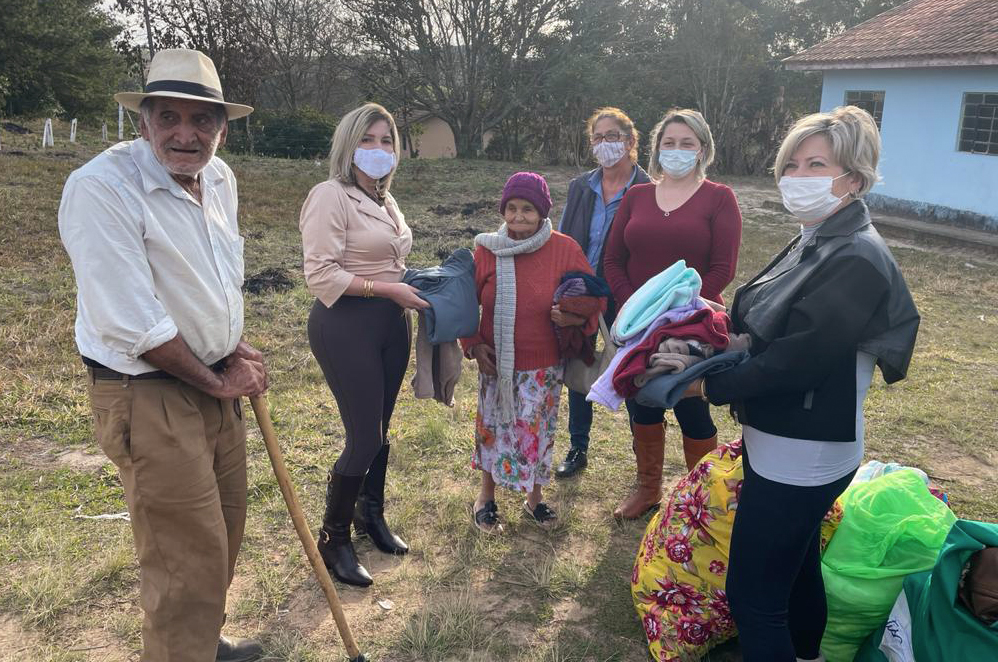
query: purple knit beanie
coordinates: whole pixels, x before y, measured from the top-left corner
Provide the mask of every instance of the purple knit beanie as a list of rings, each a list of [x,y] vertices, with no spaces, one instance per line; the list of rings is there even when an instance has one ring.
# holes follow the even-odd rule
[[[551,208],[552,203],[548,185],[543,176],[530,172],[518,172],[511,176],[507,181],[504,187],[499,208],[500,214],[504,214],[507,202],[511,199],[517,198],[526,200],[532,204],[543,218],[547,218]]]

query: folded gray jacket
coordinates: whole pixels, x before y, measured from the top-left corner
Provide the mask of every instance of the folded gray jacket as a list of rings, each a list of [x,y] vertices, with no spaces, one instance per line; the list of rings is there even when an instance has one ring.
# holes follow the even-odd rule
[[[671,409],[681,400],[683,394],[690,383],[699,377],[731,369],[746,360],[749,356],[748,351],[728,351],[719,353],[680,372],[657,376],[640,389],[635,397],[636,401],[643,406]]]
[[[474,272],[475,266],[472,252],[466,248],[458,248],[440,266],[422,269],[409,269],[403,274],[402,281],[418,289],[420,297],[430,303],[430,308],[422,310],[422,321],[426,323],[427,337],[430,343],[435,345],[474,335],[479,327],[479,309]]]

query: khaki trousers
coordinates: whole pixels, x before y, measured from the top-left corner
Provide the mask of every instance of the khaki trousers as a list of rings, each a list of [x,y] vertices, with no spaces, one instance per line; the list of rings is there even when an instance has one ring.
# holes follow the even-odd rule
[[[218,400],[178,380],[90,380],[89,387],[97,442],[118,468],[130,516],[140,568],[140,603],[144,613],[142,662],[214,662],[223,621],[226,595],[243,535],[246,512],[246,466],[245,431],[240,400]]]

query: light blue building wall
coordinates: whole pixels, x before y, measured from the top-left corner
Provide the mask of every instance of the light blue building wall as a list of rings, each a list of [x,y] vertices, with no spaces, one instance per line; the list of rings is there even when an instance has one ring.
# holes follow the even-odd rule
[[[957,150],[964,93],[984,92],[998,93],[998,66],[825,70],[821,106],[822,112],[844,104],[846,90],[884,91],[881,133],[883,143],[880,165],[883,181],[870,192],[883,197],[889,205],[922,215],[969,217],[984,229],[998,231],[998,155],[974,154]],[[952,214],[954,210],[971,214]]]

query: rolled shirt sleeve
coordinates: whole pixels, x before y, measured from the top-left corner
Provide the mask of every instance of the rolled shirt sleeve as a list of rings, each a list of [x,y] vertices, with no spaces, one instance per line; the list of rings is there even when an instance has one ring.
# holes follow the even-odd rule
[[[346,243],[348,213],[345,197],[341,189],[322,182],[311,190],[302,208],[300,216],[300,228],[302,235],[304,273],[308,291],[329,308],[340,298],[355,277],[343,268]]]
[[[178,332],[178,327],[156,295],[143,235],[142,221],[129,213],[129,208],[113,185],[98,176],[70,178],[64,190],[59,212],[60,236],[73,264],[78,292],[77,339],[81,353],[111,367],[124,362],[114,360],[114,353],[133,363],[146,352],[174,338]],[[90,347],[81,342],[82,338],[94,339],[95,345]]]

